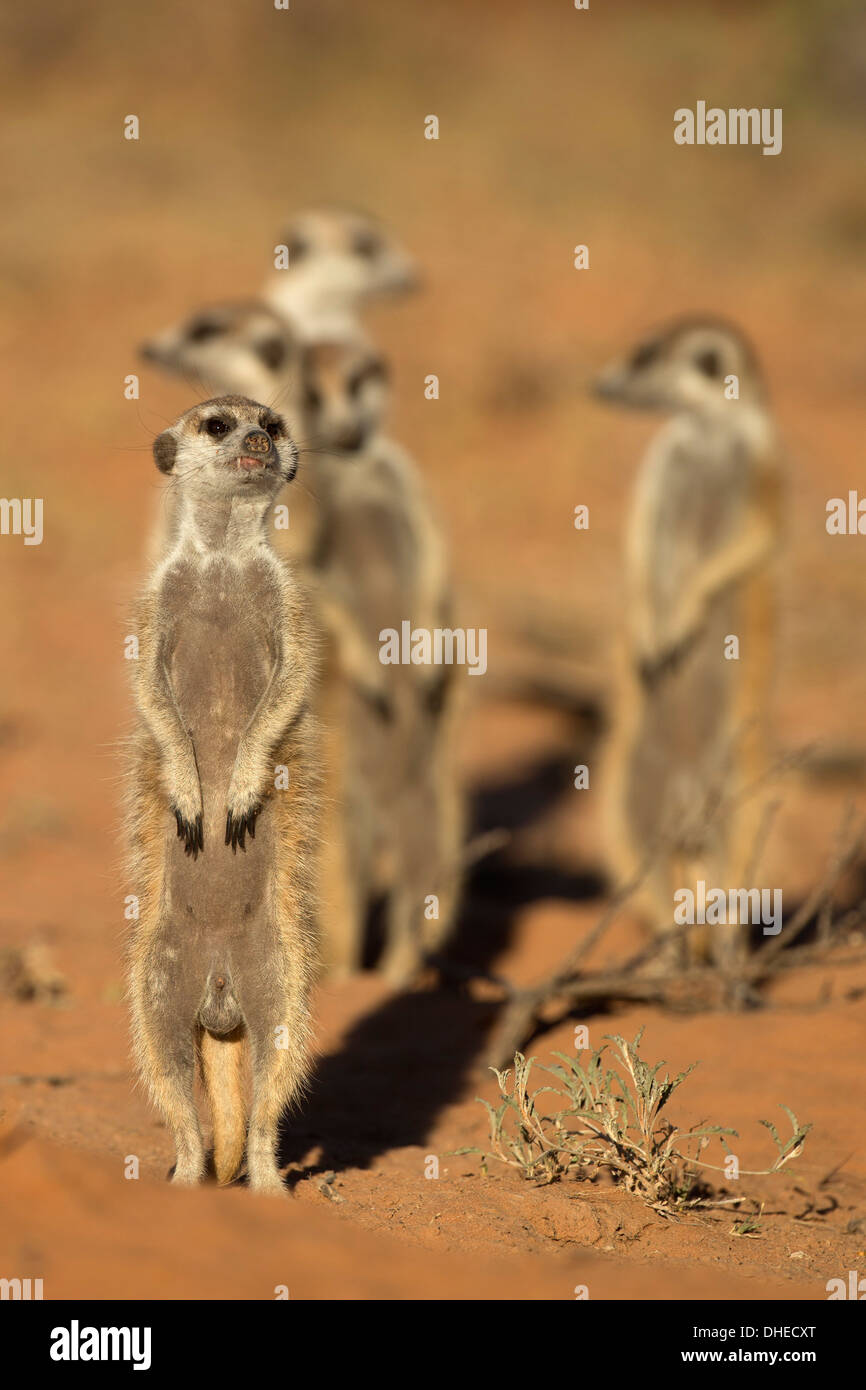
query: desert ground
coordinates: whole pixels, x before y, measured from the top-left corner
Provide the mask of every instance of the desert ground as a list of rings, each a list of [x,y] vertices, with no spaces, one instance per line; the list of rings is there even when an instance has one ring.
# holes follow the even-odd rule
[[[190,388],[140,367],[135,345],[201,302],[256,292],[284,217],[327,198],[370,208],[413,250],[425,277],[419,293],[372,314],[370,329],[394,365],[393,433],[416,457],[449,535],[464,623],[489,629],[489,675],[467,683],[461,762],[477,833],[504,830],[508,839],[471,873],[451,961],[526,985],[548,973],[595,923],[610,899],[596,779],[576,792],[571,768],[600,757],[624,606],[621,558],[625,506],[654,421],[607,410],[587,392],[591,376],[647,326],[680,312],[722,311],[748,330],[764,364],[786,453],[787,494],[774,709],[775,751],[824,750],[783,779],[764,866],[793,914],[833,862],[842,817],[862,813],[866,714],[866,540],[826,534],[825,506],[862,480],[866,208],[862,178],[866,21],[848,4],[569,5],[294,2],[289,12],[219,0],[203,9],[156,2],[143,10],[92,3],[10,11],[3,18],[2,221],[4,496],[44,497],[44,543],[0,537],[3,613],[0,629],[0,938],[6,990],[0,1002],[0,1272],[44,1277],[46,1297],[271,1299],[278,1284],[304,1298],[571,1299],[582,1285],[593,1299],[826,1299],[826,1283],[866,1261],[866,1151],[863,1114],[866,966],[856,925],[836,952],[776,976],[746,1012],[613,1002],[542,1019],[526,1049],[544,1065],[587,1024],[591,1044],[644,1027],[643,1055],[676,1071],[700,1062],[670,1105],[674,1123],[733,1126],[743,1168],[764,1168],[780,1103],[812,1126],[801,1156],[771,1178],[741,1179],[762,1209],[754,1231],[738,1233],[731,1209],[701,1210],[672,1221],[617,1186],[566,1179],[544,1187],[460,1149],[486,1146],[496,1080],[485,1064],[498,1004],[485,982],[428,972],[415,990],[394,994],[373,971],[321,986],[316,1004],[318,1061],[309,1100],[285,1125],[281,1154],[288,1192],[282,1204],[243,1189],[170,1189],[171,1140],[134,1081],[123,997],[124,885],[118,750],[131,718],[122,641],[159,489],[151,439],[191,401]],[[677,148],[672,111],[697,100],[784,108],[784,150]],[[640,928],[625,907],[590,962],[605,968],[641,946]],[[516,689],[526,671],[584,695],[557,708]],[[857,860],[834,889],[841,913],[862,901],[866,860]],[[34,946],[41,967],[30,995],[12,965]],[[140,141],[122,139],[126,114],[140,116]],[[124,398],[124,377],[141,372],[140,399]],[[440,140],[422,138],[427,114],[440,116]],[[573,269],[575,244],[590,247],[589,269]],[[440,399],[424,399],[427,374],[440,376]],[[589,530],[572,526],[579,503],[590,507]]]

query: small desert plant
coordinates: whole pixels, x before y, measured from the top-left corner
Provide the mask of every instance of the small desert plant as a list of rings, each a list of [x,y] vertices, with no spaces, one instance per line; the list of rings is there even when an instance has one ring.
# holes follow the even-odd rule
[[[715,1125],[700,1125],[681,1131],[660,1115],[670,1098],[694,1068],[695,1062],[674,1078],[659,1075],[665,1062],[650,1066],[639,1057],[642,1029],[631,1043],[618,1036],[606,1037],[604,1044],[583,1066],[578,1057],[555,1053],[562,1064],[540,1068],[559,1083],[530,1091],[530,1076],[535,1059],[516,1053],[513,1073],[492,1068],[498,1078],[501,1100],[496,1108],[483,1100],[489,1114],[491,1152],[468,1147],[459,1153],[481,1153],[485,1162],[496,1159],[518,1170],[525,1178],[538,1183],[552,1183],[567,1173],[579,1178],[592,1178],[603,1168],[655,1209],[664,1212],[711,1204],[699,1191],[697,1170],[704,1168],[725,1169],[697,1158],[716,1135],[729,1154],[726,1138],[738,1132]],[[800,1153],[809,1125],[801,1126],[792,1112],[785,1107],[794,1133],[784,1144],[772,1124],[762,1121],[772,1134],[778,1150],[776,1161],[759,1175],[776,1172]],[[542,1094],[552,1094],[567,1104],[552,1114],[540,1113],[537,1101]]]

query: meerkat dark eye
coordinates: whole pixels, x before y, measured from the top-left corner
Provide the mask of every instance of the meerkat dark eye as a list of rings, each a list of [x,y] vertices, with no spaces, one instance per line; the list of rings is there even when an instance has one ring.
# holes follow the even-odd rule
[[[276,336],[257,343],[255,350],[263,364],[270,370],[275,370],[282,366],[286,355],[286,347],[283,341]]]
[[[202,343],[220,334],[222,330],[221,326],[211,320],[198,320],[189,327],[187,334],[189,341],[193,343]]]
[[[308,244],[303,238],[297,237],[292,237],[288,243],[288,253],[290,265],[294,265],[304,258],[307,254],[309,250]]]
[[[659,351],[659,347],[657,343],[651,342],[640,345],[635,351],[632,357],[630,366],[634,369],[639,370],[648,366],[657,358]]]
[[[284,431],[281,421],[274,419],[263,421],[262,427],[273,441],[283,437]]]
[[[309,410],[317,410],[321,406],[322,400],[320,392],[314,387],[306,387],[304,395],[305,406]]]
[[[384,381],[387,375],[384,363],[378,360],[369,362],[350,377],[347,383],[347,390],[350,397],[357,398],[365,384],[370,381]]]
[[[225,436],[230,430],[231,426],[226,420],[218,416],[208,417],[199,428],[211,436],[217,438]]]
[[[715,350],[710,349],[696,355],[695,362],[700,371],[709,378],[718,378],[721,374],[721,363],[719,355]]]
[[[355,237],[353,243],[353,250],[356,255],[367,260],[372,260],[378,256],[381,250],[381,242],[376,236],[370,233],[358,233]]]

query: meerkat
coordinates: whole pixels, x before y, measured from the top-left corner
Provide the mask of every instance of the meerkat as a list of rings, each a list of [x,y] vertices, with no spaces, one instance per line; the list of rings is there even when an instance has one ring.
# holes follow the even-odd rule
[[[677,321],[640,342],[627,359],[610,367],[597,381],[597,392],[607,401],[674,417],[651,444],[637,480],[628,524],[625,559],[630,625],[615,722],[608,754],[608,817],[612,857],[623,882],[649,866],[639,896],[644,912],[658,933],[674,929],[674,893],[703,880],[708,888],[748,888],[762,804],[755,790],[768,770],[767,721],[774,627],[772,562],[780,532],[781,482],[779,448],[756,355],[736,328],[708,318]],[[748,932],[737,923],[710,927],[711,941],[691,933],[690,953],[733,969],[745,948]],[[725,659],[731,636],[739,641],[739,660]]]
[[[130,941],[129,986],[135,1050],[141,1075],[173,1134],[177,1156],[173,1182],[194,1185],[205,1175],[205,1152],[193,1093],[197,1060],[212,1111],[216,1178],[223,1184],[235,1177],[244,1156],[252,1190],[283,1190],[275,1155],[281,1111],[299,1098],[310,1066],[310,991],[317,967],[314,897],[317,850],[317,759],[311,694],[315,679],[315,641],[302,590],[268,544],[268,515],[277,494],[296,472],[299,452],[279,414],[249,399],[232,395],[197,404],[160,435],[153,446],[157,467],[178,483],[179,517],[175,541],[145,587],[134,624],[139,646],[133,681],[137,723],[129,748],[126,784],[132,873],[140,908]],[[252,1100],[245,1144],[244,1055],[252,1062]]]
[[[320,208],[298,214],[281,233],[278,245],[287,248],[288,266],[273,273],[263,288],[263,297],[295,324],[300,335],[309,341],[350,338],[358,333],[360,310],[371,299],[399,295],[417,287],[418,275],[414,261],[372,217],[351,210]]]
[[[303,354],[304,433],[317,440],[316,489],[322,520],[311,568],[315,594],[333,643],[333,668],[324,685],[325,722],[332,733],[328,779],[340,823],[327,838],[334,870],[323,877],[338,892],[324,937],[332,969],[350,971],[360,966],[366,908],[375,891],[385,892],[385,949],[379,969],[396,984],[406,983],[426,955],[442,946],[453,928],[459,895],[463,818],[454,744],[458,704],[453,672],[449,667],[386,666],[378,659],[381,634],[405,621],[427,631],[449,626],[452,599],[447,550],[418,472],[409,456],[375,427],[380,411],[365,411],[361,403],[384,373],[384,366],[352,344],[319,343]]]

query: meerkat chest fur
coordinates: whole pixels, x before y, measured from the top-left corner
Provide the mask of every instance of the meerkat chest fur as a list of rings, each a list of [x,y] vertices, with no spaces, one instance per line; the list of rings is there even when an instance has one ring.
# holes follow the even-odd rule
[[[707,429],[687,418],[673,421],[650,446],[638,483],[632,517],[632,542],[629,553],[633,581],[648,588],[651,599],[662,609],[672,604],[709,551],[724,545],[742,522],[749,491],[751,464],[747,444],[737,431]]]
[[[211,796],[222,795],[241,732],[250,720],[267,685],[275,658],[270,617],[282,600],[272,562],[254,555],[242,563],[224,556],[182,558],[169,566],[162,582],[162,604],[171,637],[168,672],[181,716],[194,740],[206,805]]]

